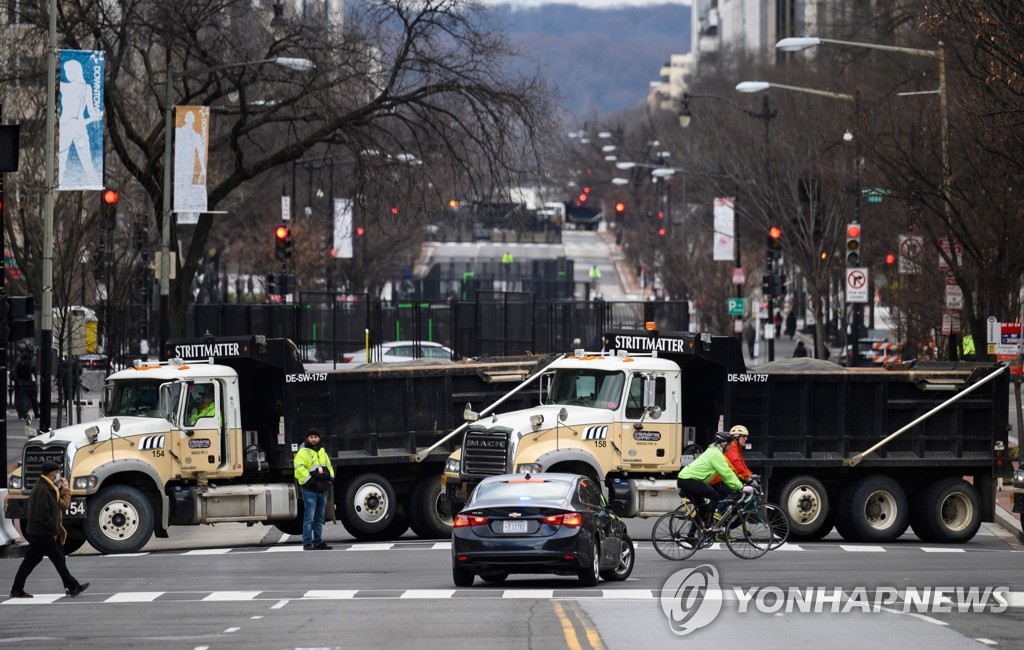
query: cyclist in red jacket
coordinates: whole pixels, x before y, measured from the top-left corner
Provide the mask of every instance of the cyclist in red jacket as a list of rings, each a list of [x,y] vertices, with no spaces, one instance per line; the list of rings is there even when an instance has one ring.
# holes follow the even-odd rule
[[[732,442],[725,447],[724,454],[730,466],[741,481],[748,481],[754,474],[745,463],[742,453],[749,437],[749,430],[744,425],[734,425],[729,431],[733,438]],[[723,498],[729,498],[737,494],[729,486],[722,482],[721,477],[715,476],[710,483],[711,487],[720,493]]]

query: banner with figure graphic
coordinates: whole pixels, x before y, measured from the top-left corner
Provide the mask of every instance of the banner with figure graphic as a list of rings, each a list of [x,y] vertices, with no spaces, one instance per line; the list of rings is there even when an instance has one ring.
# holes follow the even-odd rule
[[[206,188],[210,113],[209,107],[196,106],[177,106],[175,109],[173,199],[173,211],[179,214],[178,223],[195,223],[198,219],[198,214],[208,211],[207,192]]]
[[[99,51],[60,50],[59,136],[58,145],[58,189],[62,191],[103,189],[103,155],[104,149],[103,130],[104,76],[105,52]]]

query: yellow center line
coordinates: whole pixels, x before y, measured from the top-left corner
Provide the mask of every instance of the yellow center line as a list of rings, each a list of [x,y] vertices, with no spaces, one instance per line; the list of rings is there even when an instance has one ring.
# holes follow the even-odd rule
[[[599,633],[577,603],[571,601],[566,607],[562,602],[554,601],[555,612],[562,626],[567,645],[570,650],[582,650],[582,646],[576,632],[574,621],[580,625],[585,633],[588,649],[593,650],[605,650]]]

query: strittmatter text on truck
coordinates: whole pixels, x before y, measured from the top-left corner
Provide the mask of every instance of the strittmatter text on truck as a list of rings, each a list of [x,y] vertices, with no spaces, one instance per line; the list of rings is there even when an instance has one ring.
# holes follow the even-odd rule
[[[538,406],[477,420],[461,431],[460,445],[445,466],[446,495],[456,513],[476,483],[486,476],[514,472],[573,472],[601,480],[621,513],[651,518],[680,505],[674,479],[680,468],[713,441],[714,432],[740,423],[750,429],[745,461],[767,481],[769,497],[788,513],[794,539],[821,539],[834,528],[847,540],[881,542],[896,539],[910,527],[921,540],[954,544],[972,539],[982,522],[994,519],[996,479],[1012,473],[1007,447],[1008,371],[1002,364],[908,362],[883,367],[846,369],[825,361],[794,359],[746,369],[736,337],[648,331],[615,331],[604,336],[604,353],[579,353],[553,362],[537,375]]]
[[[24,444],[21,466],[11,475],[4,510],[6,518],[25,519],[28,495],[46,461],[60,463],[71,485],[73,501],[63,520],[70,535],[65,549],[69,552],[88,542],[102,553],[125,553],[140,550],[152,536],[166,537],[171,527],[226,522],[273,525],[290,534],[301,534],[301,501],[293,476],[293,458],[310,427],[320,428],[323,443],[335,467],[335,512],[349,533],[362,540],[392,539],[410,528],[422,537],[448,537],[452,518],[442,494],[441,473],[450,449],[439,447],[416,462],[413,455],[434,443],[457,425],[466,402],[491,404],[546,362],[538,356],[449,363],[375,364],[347,371],[310,372],[302,365],[297,347],[286,339],[205,337],[202,341],[169,341],[165,363],[137,363],[106,378],[103,418],[35,435]],[[213,415],[199,409],[204,396],[212,396]],[[507,400],[508,408],[522,408],[529,403]]]

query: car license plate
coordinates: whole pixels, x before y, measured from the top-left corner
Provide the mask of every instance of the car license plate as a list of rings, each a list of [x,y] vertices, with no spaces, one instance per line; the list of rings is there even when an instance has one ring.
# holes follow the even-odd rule
[[[502,533],[523,533],[527,532],[527,521],[505,520],[503,522]]]

